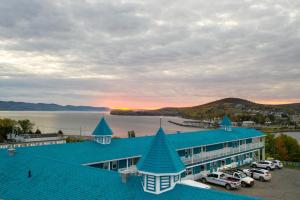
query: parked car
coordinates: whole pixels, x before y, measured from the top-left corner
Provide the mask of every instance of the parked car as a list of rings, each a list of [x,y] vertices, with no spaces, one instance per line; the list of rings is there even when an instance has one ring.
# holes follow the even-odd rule
[[[248,186],[252,187],[254,184],[254,179],[248,176],[247,175],[247,174],[241,171],[235,170],[231,170],[233,171],[224,171],[224,174],[228,177],[232,177],[237,179],[241,182],[241,186],[244,187]]]
[[[241,184],[239,180],[235,178],[229,177],[227,177],[224,173],[220,172],[212,172],[214,173],[210,173],[201,178],[201,181],[204,183],[212,183],[218,185],[224,186],[227,190],[233,189],[237,189],[240,188]]]
[[[267,181],[271,180],[272,177],[270,172],[268,170],[256,168],[249,168],[251,169],[246,169],[242,170],[246,175],[251,177],[255,179],[257,179],[261,181]]]
[[[264,160],[263,161],[257,162],[253,162],[251,166],[254,168],[261,168],[266,169],[270,171],[270,170],[274,170],[275,168],[275,166],[273,162],[272,161]]]
[[[273,163],[275,167],[275,168],[280,169],[284,168],[283,167],[283,163],[281,161],[277,160],[268,160],[272,162],[273,162]]]

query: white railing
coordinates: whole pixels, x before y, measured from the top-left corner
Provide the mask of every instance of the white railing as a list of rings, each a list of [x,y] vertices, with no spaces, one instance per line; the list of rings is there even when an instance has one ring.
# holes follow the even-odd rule
[[[181,159],[185,164],[189,164],[199,162],[225,156],[243,152],[246,151],[262,147],[265,145],[261,142],[259,142],[257,143],[245,144],[241,145],[238,147],[228,147],[218,150],[206,152],[202,152],[197,154],[191,155],[187,157],[181,157]]]

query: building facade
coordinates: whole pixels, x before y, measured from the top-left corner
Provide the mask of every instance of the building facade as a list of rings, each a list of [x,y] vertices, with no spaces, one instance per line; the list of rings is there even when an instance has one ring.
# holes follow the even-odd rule
[[[221,124],[221,128],[215,130],[184,133],[169,134],[167,137],[176,144],[175,147],[177,153],[182,161],[185,165],[186,170],[179,175],[183,179],[191,179],[195,180],[201,177],[201,173],[212,172],[227,168],[233,168],[248,164],[255,160],[258,161],[265,158],[265,135],[259,131],[254,129],[242,128],[232,128],[231,121],[226,115]],[[135,166],[142,156],[136,156],[133,154],[130,156],[121,158],[102,161],[101,162],[85,163],[85,165],[104,169],[117,171],[130,170],[136,170]],[[194,136],[194,142],[189,142],[190,138]],[[185,143],[183,148],[176,148],[183,145],[180,143]]]
[[[93,141],[88,141],[56,145],[32,146],[24,148],[17,148],[11,147],[6,150],[0,149],[0,198],[8,200],[16,199],[47,200],[53,199],[62,200],[69,199],[86,200],[99,199],[126,200],[130,199],[135,200],[169,200],[180,199],[184,200],[193,199],[198,200],[202,199],[211,200],[221,199],[226,200],[253,200],[258,198],[201,188],[180,183],[182,179],[195,179],[202,173],[208,171],[215,171],[225,167],[233,167],[242,165],[254,159],[264,158],[264,134],[254,129],[230,128],[231,123],[228,118],[222,122],[222,128],[208,131],[200,131],[171,134],[166,134],[161,127],[154,136],[117,139],[112,137],[113,133],[103,117],[93,132]]]

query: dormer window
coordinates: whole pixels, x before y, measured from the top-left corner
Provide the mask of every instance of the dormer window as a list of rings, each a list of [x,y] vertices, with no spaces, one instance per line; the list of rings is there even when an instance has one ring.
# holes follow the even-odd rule
[[[226,131],[232,131],[232,125],[231,120],[226,116],[228,115],[225,115],[221,123],[222,130],[223,129]]]
[[[92,134],[93,138],[94,136],[94,141],[100,144],[110,144],[113,133],[111,129],[108,125],[104,117],[103,117],[98,124]]]
[[[155,194],[159,194],[170,190],[174,188],[176,184],[180,181],[180,174],[185,171],[185,167],[178,155],[175,149],[172,149],[170,144],[168,142],[164,132],[162,128],[160,128],[157,133],[153,139],[150,147],[148,152],[141,158],[137,165],[138,172],[142,175],[142,183],[144,191]]]

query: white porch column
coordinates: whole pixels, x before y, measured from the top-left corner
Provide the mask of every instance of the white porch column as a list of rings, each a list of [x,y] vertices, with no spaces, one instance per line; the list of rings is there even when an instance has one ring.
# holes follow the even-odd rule
[[[265,160],[265,147],[263,147],[262,150],[262,159]]]
[[[191,158],[193,164],[194,162],[194,148],[192,148],[191,150],[192,156],[192,160]]]

